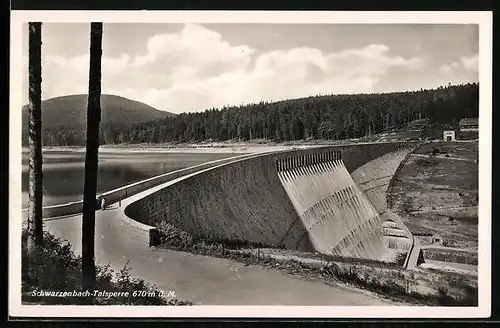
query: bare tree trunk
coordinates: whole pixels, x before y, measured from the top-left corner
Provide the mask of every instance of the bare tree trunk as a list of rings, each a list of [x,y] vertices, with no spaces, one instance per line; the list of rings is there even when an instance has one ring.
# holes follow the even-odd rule
[[[43,192],[42,181],[43,177],[42,168],[42,154],[41,131],[42,127],[41,116],[41,76],[42,72],[41,65],[41,23],[37,22],[29,23],[29,196],[28,233],[27,246],[29,251],[34,250],[36,246],[41,246],[43,242],[43,232],[42,209]]]
[[[90,44],[89,88],[88,95],[87,122],[86,152],[85,167],[84,198],[83,209],[82,238],[82,275],[84,288],[89,290],[94,287],[96,278],[95,259],[95,212],[97,205],[96,198],[98,165],[99,127],[101,116],[100,100],[101,90],[101,68],[102,46],[102,23],[91,23]]]

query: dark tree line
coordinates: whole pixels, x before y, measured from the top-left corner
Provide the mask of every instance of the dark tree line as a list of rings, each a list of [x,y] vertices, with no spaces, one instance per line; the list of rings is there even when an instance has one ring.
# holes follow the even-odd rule
[[[306,139],[336,139],[357,138],[404,127],[408,123],[417,119],[428,118],[431,122],[453,124],[465,117],[478,117],[479,87],[478,82],[462,85],[451,85],[431,90],[426,90],[380,94],[366,94],[319,96],[275,102],[262,102],[257,104],[211,109],[201,113],[186,113],[175,116],[127,126],[114,124],[101,125],[100,140],[102,144],[135,143],[186,142],[211,140],[215,141],[264,139],[279,141],[286,141]],[[44,131],[43,138],[44,145],[85,145],[85,130],[50,129]]]

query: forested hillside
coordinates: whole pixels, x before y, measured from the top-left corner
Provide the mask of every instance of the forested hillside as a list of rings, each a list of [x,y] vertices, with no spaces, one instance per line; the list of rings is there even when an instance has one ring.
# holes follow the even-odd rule
[[[188,113],[125,126],[120,123],[102,125],[102,143],[156,143],[178,141],[182,142],[211,140],[215,141],[263,139],[282,141],[309,139],[337,139],[356,138],[404,127],[408,123],[417,119],[426,118],[432,123],[454,124],[464,117],[478,117],[479,84],[471,84],[442,87],[432,90],[378,94],[334,95],[294,99],[271,103],[263,102],[256,104],[215,109],[210,109],[201,113]],[[60,143],[84,145],[85,134],[83,130],[77,135]],[[44,130],[44,145],[51,144],[54,140],[49,138]]]
[[[147,142],[154,143],[170,141],[201,141],[211,139],[220,141],[234,139],[248,140],[259,138],[283,141],[305,139],[340,139],[360,137],[403,127],[407,123],[420,118],[428,118],[430,122],[443,123],[453,123],[465,117],[478,117],[479,84],[464,85],[443,87],[438,89],[396,93],[320,96],[269,103],[264,102],[251,105],[208,110],[202,113],[191,113],[145,123],[140,123],[120,131],[120,139],[126,142],[136,143]]]
[[[64,96],[48,99],[42,102],[42,109],[43,145],[64,145],[85,144],[87,109],[87,95],[81,94],[77,95]],[[174,114],[167,112],[158,110],[146,104],[119,96],[103,94],[101,97],[101,130],[104,134],[109,135],[109,131],[124,128],[135,123],[173,116]],[[22,115],[23,145],[27,145],[28,135],[28,105],[22,107]]]

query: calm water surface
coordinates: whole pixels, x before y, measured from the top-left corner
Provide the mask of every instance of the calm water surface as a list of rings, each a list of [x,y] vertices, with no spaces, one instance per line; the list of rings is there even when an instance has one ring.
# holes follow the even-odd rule
[[[158,175],[172,171],[211,161],[241,155],[230,153],[106,153],[99,155],[98,184],[98,192],[104,192]],[[83,200],[84,172],[85,153],[70,151],[44,151],[43,176],[43,184],[44,192],[43,205],[51,205]],[[23,153],[22,162],[23,166],[22,179],[22,200],[23,208],[28,207],[28,158],[27,153]]]

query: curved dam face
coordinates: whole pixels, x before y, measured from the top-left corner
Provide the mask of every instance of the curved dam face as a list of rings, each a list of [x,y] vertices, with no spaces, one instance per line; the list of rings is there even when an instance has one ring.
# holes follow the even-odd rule
[[[406,159],[414,148],[405,148],[385,154],[361,166],[351,173],[353,179],[379,214],[382,220],[384,240],[386,247],[390,249],[407,251],[411,247],[412,239],[412,235],[399,216],[388,207],[387,195],[390,183],[394,179],[398,169]]]
[[[261,245],[347,256],[377,259],[384,253],[385,247],[382,236],[382,221],[379,214],[349,174],[366,163],[388,153],[412,146],[406,143],[377,143],[313,148],[262,154],[218,166],[181,179],[130,204],[125,211],[128,216],[142,223],[158,227],[168,223],[188,232],[195,238],[224,241],[257,243]]]

